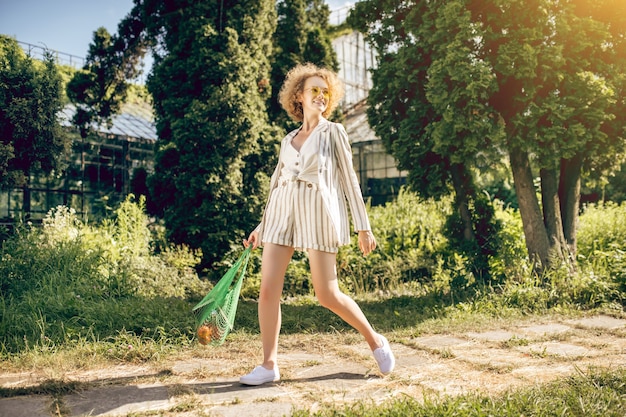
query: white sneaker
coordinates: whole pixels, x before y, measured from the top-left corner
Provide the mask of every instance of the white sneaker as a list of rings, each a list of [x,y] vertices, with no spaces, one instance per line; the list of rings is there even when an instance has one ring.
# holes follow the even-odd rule
[[[383,343],[383,346],[374,350],[373,354],[378,364],[380,371],[384,376],[392,372],[395,366],[395,358],[389,344],[387,339],[383,336],[379,335]]]
[[[270,370],[262,366],[257,366],[248,374],[240,377],[240,383],[247,385],[259,385],[270,382],[275,382],[280,380],[280,374],[278,369],[275,365],[274,369]]]

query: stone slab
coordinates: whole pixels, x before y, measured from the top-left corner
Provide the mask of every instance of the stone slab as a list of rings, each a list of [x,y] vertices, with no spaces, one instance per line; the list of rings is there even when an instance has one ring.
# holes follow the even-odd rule
[[[520,347],[518,349],[527,353],[544,354],[568,358],[577,358],[582,357],[595,356],[596,352],[583,346],[566,343],[556,342],[549,342],[545,343],[541,343]]]
[[[158,384],[144,386],[140,385],[114,386],[91,389],[78,393],[65,396],[64,401],[65,405],[70,412],[70,416],[122,416],[132,413],[167,409],[173,405],[169,398],[168,387]]]
[[[457,346],[466,345],[472,343],[467,340],[452,336],[446,335],[436,335],[432,336],[429,336],[412,339],[412,342],[421,347],[432,349],[436,349],[449,348]]]
[[[216,405],[245,402],[255,402],[264,399],[268,399],[277,400],[288,395],[286,391],[281,388],[281,382],[257,386],[248,386],[240,384],[237,379],[229,381],[222,381],[192,384],[185,384],[185,387],[191,390],[204,403],[211,403]]]
[[[519,339],[520,335],[509,331],[499,330],[494,331],[490,331],[478,333],[470,332],[464,335],[469,338],[483,341],[494,342],[498,342],[507,341],[517,337]]]
[[[262,403],[257,402],[252,404],[248,403],[228,405],[220,405],[208,408],[205,410],[209,416],[214,417],[271,417],[290,416],[295,409],[291,403],[278,403],[274,402]]]
[[[567,332],[573,329],[569,326],[558,323],[550,323],[548,324],[544,324],[532,326],[525,327],[518,329],[523,333],[535,336],[543,336],[556,335]]]
[[[454,350],[455,358],[472,364],[482,368],[486,368],[501,372],[507,372],[515,368],[529,365],[532,360],[527,354],[514,350],[496,348],[482,349],[457,349]]]
[[[597,316],[567,321],[570,323],[577,326],[586,328],[599,329],[615,330],[616,329],[626,329],[626,320],[602,315],[604,316]]]
[[[50,406],[52,402],[52,398],[45,396],[21,396],[19,397],[4,398],[0,399],[0,417],[50,417],[54,414],[51,413]]]
[[[395,373],[399,372],[402,373],[407,372],[412,373],[414,369],[418,369],[431,363],[433,359],[430,354],[424,351],[418,350],[402,345],[393,346],[393,350],[396,361],[396,367],[394,371]]]
[[[560,364],[562,365],[553,364],[549,367],[538,365],[532,365],[512,370],[511,375],[524,379],[535,384],[546,382],[569,375],[575,370],[572,364]]]

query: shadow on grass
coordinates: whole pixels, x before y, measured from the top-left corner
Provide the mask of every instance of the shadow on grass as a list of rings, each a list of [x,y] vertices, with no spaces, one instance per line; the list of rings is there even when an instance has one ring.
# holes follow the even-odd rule
[[[76,340],[90,341],[94,339],[109,343],[109,350],[121,344],[134,344],[133,336],[157,343],[176,343],[195,337],[195,322],[192,309],[196,302],[182,299],[129,297],[124,299],[82,300],[79,306],[66,305],[58,306],[43,302],[41,313],[46,320],[46,339],[49,343],[62,345],[68,342],[67,334],[72,334]],[[439,293],[433,292],[419,296],[404,295],[357,302],[368,319],[376,329],[382,332],[410,328],[428,319],[443,318],[450,311],[451,299],[449,295],[443,296]],[[350,326],[332,312],[320,306],[317,301],[301,301],[282,303],[282,334],[352,330]],[[40,315],[32,315],[21,321],[9,331],[0,336],[0,353],[12,354],[27,350],[28,343],[32,346],[38,345],[42,338],[41,332],[36,325]],[[242,298],[239,302],[234,328],[258,334],[257,301]],[[456,302],[470,299],[470,293],[464,298],[456,296]],[[25,308],[25,303],[14,306],[19,311]]]
[[[388,331],[414,327],[424,321],[430,319],[444,318],[449,311],[446,307],[452,305],[450,296],[444,297],[436,292],[420,296],[413,296],[405,295],[373,301],[358,301],[359,305],[370,322],[377,330]],[[321,306],[317,303],[299,304],[282,303],[282,334],[292,334],[306,332],[325,332],[332,329],[343,330],[353,329],[349,325],[331,311]],[[257,309],[257,300],[240,300],[234,328],[243,328],[254,333],[258,332]],[[470,300],[471,294],[455,298],[456,303]]]

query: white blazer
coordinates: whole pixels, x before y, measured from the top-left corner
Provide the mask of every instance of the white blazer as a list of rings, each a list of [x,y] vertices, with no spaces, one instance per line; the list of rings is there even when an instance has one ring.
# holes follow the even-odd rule
[[[350,244],[350,231],[346,199],[352,216],[355,231],[371,230],[371,228],[358,179],[353,167],[351,147],[344,126],[339,123],[333,123],[322,117],[318,125],[319,133],[318,168],[319,180],[318,187],[324,201],[324,205],[333,223],[340,245]],[[271,177],[269,195],[278,185],[278,180],[283,165],[279,156],[279,161]],[[297,134],[298,128],[283,137],[280,153],[290,142],[291,138]],[[266,213],[256,229],[259,233],[259,243],[263,242],[262,238]]]

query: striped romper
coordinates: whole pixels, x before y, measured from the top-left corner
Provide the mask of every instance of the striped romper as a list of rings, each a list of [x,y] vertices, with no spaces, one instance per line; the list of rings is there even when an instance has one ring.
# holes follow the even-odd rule
[[[264,215],[265,225],[261,243],[272,243],[292,247],[298,250],[313,249],[328,252],[337,253],[339,245],[339,239],[335,228],[325,206],[319,189],[318,166],[318,155],[320,136],[318,125],[304,143],[299,152],[292,146],[291,139],[281,151],[280,156],[282,167],[278,181],[278,185],[271,191]]]

